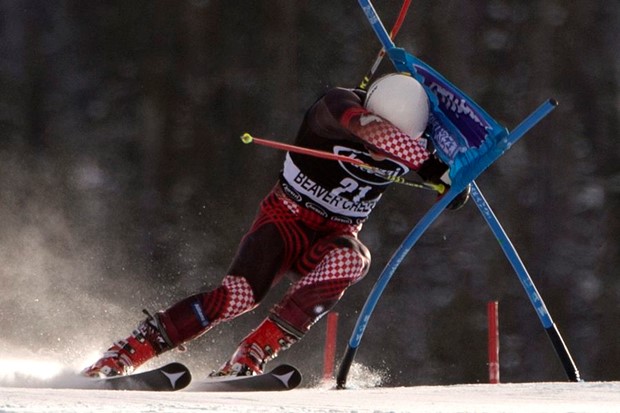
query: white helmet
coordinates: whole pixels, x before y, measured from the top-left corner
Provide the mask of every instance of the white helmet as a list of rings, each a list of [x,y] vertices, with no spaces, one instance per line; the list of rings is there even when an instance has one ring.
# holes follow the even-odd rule
[[[426,128],[429,114],[429,104],[427,95],[422,85],[411,76],[395,73],[391,73],[380,78],[369,87],[365,102],[366,109],[386,119],[403,132],[414,138],[421,136]]]

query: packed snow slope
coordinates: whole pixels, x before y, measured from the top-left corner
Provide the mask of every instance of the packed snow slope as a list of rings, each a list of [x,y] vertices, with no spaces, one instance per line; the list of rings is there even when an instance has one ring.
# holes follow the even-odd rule
[[[489,384],[469,384],[445,386],[425,386],[390,388],[380,387],[381,380],[375,373],[357,364],[353,365],[346,390],[335,390],[333,381],[315,384],[309,379],[298,389],[282,392],[212,393],[192,391],[191,385],[185,390],[174,392],[153,392],[80,390],[73,388],[85,379],[77,374],[78,370],[48,358],[14,358],[6,356],[0,359],[0,413],[50,412],[75,413],[149,412],[153,413],[200,412],[254,413],[266,412],[299,413],[330,412],[371,413],[395,412],[424,413],[504,412],[509,413],[620,413],[620,382],[564,382]],[[207,374],[194,371],[194,380],[201,380]]]
[[[337,412],[376,413],[391,412],[430,413],[497,412],[514,413],[603,413],[620,412],[620,382],[480,384],[444,386],[426,386],[391,388],[374,387],[379,385],[372,373],[356,367],[356,374],[349,378],[349,388],[345,390],[334,390],[333,383],[327,382],[312,387],[310,383],[298,389],[283,392],[212,393],[192,391],[192,387],[176,392],[151,392],[80,390],[73,388],[78,383],[83,383],[84,378],[78,376],[74,370],[55,362],[45,362],[41,360],[5,359],[0,361],[0,413],[47,412],[78,413],[147,412],[164,413],[187,412],[217,412],[240,413],[280,412],[287,413]],[[201,374],[194,372],[194,380],[201,380]]]
[[[361,412],[460,413],[468,412],[485,413],[539,413],[597,413],[620,412],[620,382],[594,382],[590,383],[563,383],[491,384],[440,386],[334,390],[327,388],[309,389],[305,388],[284,392],[258,393],[206,393],[183,391],[173,393],[129,392],[36,388],[0,388],[0,412],[57,412],[70,413],[155,412],[159,413],[196,412],[258,413],[265,412],[307,413],[316,412]]]

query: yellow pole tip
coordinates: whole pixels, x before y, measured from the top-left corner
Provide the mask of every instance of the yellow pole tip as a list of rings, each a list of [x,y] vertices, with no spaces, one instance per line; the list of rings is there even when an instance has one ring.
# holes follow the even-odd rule
[[[241,137],[242,142],[246,144],[248,144],[252,142],[253,138],[249,133],[244,133]]]

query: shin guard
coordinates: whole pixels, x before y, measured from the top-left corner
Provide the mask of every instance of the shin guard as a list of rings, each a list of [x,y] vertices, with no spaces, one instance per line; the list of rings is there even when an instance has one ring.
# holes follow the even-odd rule
[[[245,278],[227,275],[219,287],[209,292],[199,294],[186,298],[168,309],[158,313],[158,317],[170,341],[176,346],[200,336],[213,327],[223,321],[229,320],[255,308],[257,304],[251,287]]]

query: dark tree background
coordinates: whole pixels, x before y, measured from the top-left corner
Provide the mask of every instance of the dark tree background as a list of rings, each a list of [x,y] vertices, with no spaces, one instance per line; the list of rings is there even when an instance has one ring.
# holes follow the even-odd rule
[[[189,294],[218,284],[263,195],[274,185],[284,154],[239,142],[243,131],[290,143],[306,108],[330,85],[356,86],[378,53],[378,43],[355,1],[145,0],[117,1],[1,0],[0,7],[0,281],[0,346],[3,354],[28,351],[56,357],[79,367],[133,328],[143,307],[155,311]],[[561,105],[477,181],[522,257],[586,380],[619,380],[620,217],[620,108],[620,6],[607,0],[415,0],[396,43],[428,62],[510,128],[548,97],[555,97]],[[502,381],[565,380],[564,373],[525,293],[473,202],[461,211],[445,213],[426,233],[401,266],[376,309],[356,360],[383,375],[389,385],[486,382],[486,302],[497,299],[500,303]],[[367,278],[349,290],[340,304],[339,351],[341,355],[365,297],[393,251],[435,199],[428,193],[393,185],[360,236],[373,252],[373,266]],[[287,287],[281,284],[259,309],[193,342],[188,353],[163,356],[181,360],[206,373],[221,363]],[[322,322],[282,358],[299,365],[310,378],[320,376],[324,326]],[[385,0],[375,4],[387,27],[393,23],[401,1]]]

